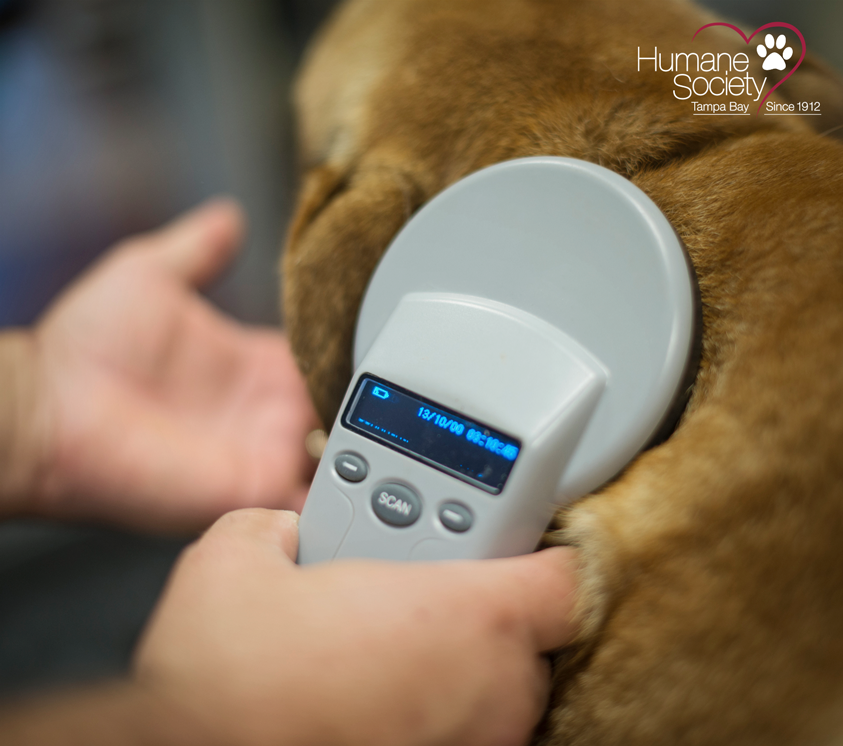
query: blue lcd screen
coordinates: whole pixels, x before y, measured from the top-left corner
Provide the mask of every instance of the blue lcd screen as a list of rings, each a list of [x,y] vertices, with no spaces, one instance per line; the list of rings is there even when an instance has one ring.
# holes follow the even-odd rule
[[[480,423],[466,418],[436,403],[386,381],[364,373],[360,380],[341,421],[345,427],[497,495],[502,491],[520,451],[520,441]]]

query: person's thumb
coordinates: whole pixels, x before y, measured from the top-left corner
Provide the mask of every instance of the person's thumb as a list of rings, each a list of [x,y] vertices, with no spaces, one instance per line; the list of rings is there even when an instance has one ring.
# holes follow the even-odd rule
[[[579,620],[575,618],[575,611],[578,556],[575,550],[569,547],[558,547],[527,555],[505,559],[488,561],[497,574],[496,597],[510,609],[515,609],[518,616],[534,636],[536,652],[546,652],[571,643],[578,632]]]
[[[234,543],[275,550],[280,549],[291,562],[295,562],[298,549],[298,515],[290,511],[280,511],[257,508],[249,508],[233,511],[224,515],[211,526],[200,541],[204,543],[221,542],[229,545]]]
[[[229,263],[241,245],[245,228],[245,220],[242,210],[234,200],[221,198],[212,200],[189,212],[144,239],[155,258],[178,278],[192,286],[200,287],[213,280]]]

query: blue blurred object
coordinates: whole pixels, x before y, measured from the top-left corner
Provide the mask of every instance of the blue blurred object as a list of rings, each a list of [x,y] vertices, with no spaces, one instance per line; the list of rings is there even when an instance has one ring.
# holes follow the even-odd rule
[[[63,286],[108,246],[128,234],[154,228],[201,201],[220,192],[240,198],[250,218],[249,243],[230,275],[210,293],[224,309],[247,321],[278,324],[277,256],[290,200],[292,178],[288,94],[294,56],[291,31],[284,26],[279,4],[266,0],[220,3],[207,1],[57,0],[41,2],[0,33],[0,326],[30,323]]]

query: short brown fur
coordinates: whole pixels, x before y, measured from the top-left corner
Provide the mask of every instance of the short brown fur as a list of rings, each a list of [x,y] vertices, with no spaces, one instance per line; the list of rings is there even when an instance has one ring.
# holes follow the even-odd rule
[[[636,70],[636,46],[663,51],[751,51],[733,31],[715,27],[693,48],[693,31],[713,19],[683,2],[603,0],[353,0],[345,4],[313,46],[296,92],[307,173],[285,257],[285,311],[291,339],[321,415],[332,422],[349,379],[354,321],[366,283],[389,241],[417,208],[452,182],[482,167],[510,158],[545,154],[584,158],[623,173],[653,198],[684,239],[699,277],[704,311],[703,361],[689,406],[674,436],[634,461],[617,481],[558,515],[559,527],[547,540],[572,542],[582,549],[581,607],[585,625],[579,646],[557,661],[553,705],[536,739],[544,744],[651,746],[674,744],[829,744],[843,732],[843,387],[843,145],[817,133],[843,123],[843,87],[829,71],[809,57],[773,100],[820,99],[823,117],[692,117],[690,105],[672,97],[672,75]]]

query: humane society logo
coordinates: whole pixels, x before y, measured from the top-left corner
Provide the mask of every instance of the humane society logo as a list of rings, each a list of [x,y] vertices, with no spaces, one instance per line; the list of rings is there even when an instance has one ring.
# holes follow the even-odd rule
[[[748,51],[739,53],[685,51],[666,54],[654,47],[652,54],[638,47],[638,71],[648,70],[651,64],[654,72],[673,74],[674,97],[680,100],[687,100],[697,97],[710,96],[722,99],[716,102],[693,102],[694,113],[699,115],[722,114],[750,115],[750,104],[745,102],[746,98],[758,103],[756,114],[764,108],[764,114],[820,114],[819,102],[805,102],[783,104],[768,100],[774,91],[789,79],[801,65],[806,53],[806,45],[802,33],[793,25],[782,22],[764,24],[748,36],[737,26],[722,21],[701,26],[693,35],[692,42],[706,29],[716,26],[723,26],[736,32],[748,47]],[[756,77],[749,72],[753,51],[755,60],[760,60],[763,72],[787,71],[781,79],[771,81],[770,76]],[[801,45],[801,54],[791,67],[794,51],[782,29],[788,29],[797,36]],[[750,52],[749,45],[756,36],[767,29],[779,30],[778,36],[769,30]]]

